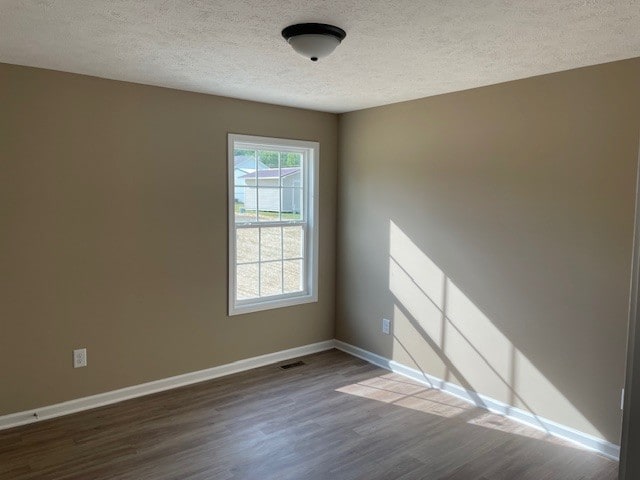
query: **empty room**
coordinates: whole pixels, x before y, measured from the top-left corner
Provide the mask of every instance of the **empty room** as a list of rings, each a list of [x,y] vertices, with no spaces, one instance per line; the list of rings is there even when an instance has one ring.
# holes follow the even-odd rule
[[[323,1],[3,0],[0,4],[0,480],[511,480],[640,480],[640,359],[639,290],[640,0],[469,1]]]

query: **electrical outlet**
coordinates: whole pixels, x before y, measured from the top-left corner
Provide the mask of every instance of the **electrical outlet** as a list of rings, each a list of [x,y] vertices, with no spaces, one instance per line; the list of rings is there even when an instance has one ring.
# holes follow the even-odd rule
[[[390,334],[391,324],[391,320],[389,319],[383,318],[382,321],[382,330],[383,334]]]
[[[77,349],[73,351],[73,364],[74,368],[78,368],[87,366],[87,353],[86,348],[81,348],[83,349]]]
[[[624,410],[624,394],[625,390],[626,389],[622,388],[621,393],[621,398],[620,409],[623,410]]]

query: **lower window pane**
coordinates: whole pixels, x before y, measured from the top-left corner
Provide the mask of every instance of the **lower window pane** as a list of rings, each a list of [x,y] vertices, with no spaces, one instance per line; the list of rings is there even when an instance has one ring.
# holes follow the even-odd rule
[[[262,261],[269,260],[278,260],[282,259],[282,239],[281,235],[282,229],[281,227],[266,227],[260,229],[261,231],[260,248]]]
[[[303,226],[292,226],[290,227],[283,227],[283,245],[284,249],[283,254],[283,258],[288,259],[299,258],[303,256]]]
[[[237,284],[237,300],[243,300],[257,298],[259,297],[259,268],[258,264],[250,264],[248,265],[237,265],[237,272],[236,280]]]
[[[283,279],[284,293],[293,293],[302,291],[304,286],[303,275],[302,260],[285,260],[283,263],[283,269],[284,275]]]
[[[261,264],[260,287],[260,297],[275,295],[278,295],[282,293],[282,262],[266,262]]]
[[[257,262],[259,259],[259,233],[257,228],[242,228],[236,230],[236,251],[237,257],[236,259],[237,263],[242,263]]]

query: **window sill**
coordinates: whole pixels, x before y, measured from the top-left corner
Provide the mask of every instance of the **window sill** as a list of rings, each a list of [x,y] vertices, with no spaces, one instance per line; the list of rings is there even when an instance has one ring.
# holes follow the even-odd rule
[[[280,298],[269,300],[260,299],[254,303],[242,303],[234,306],[230,306],[228,314],[231,316],[255,312],[275,309],[298,305],[310,303],[316,303],[318,300],[316,294],[308,294],[306,295],[297,295],[292,297]]]

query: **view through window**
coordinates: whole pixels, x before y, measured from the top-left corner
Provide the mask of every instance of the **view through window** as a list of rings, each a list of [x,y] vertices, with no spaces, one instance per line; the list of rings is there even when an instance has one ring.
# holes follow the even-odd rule
[[[230,314],[242,313],[317,300],[315,289],[317,243],[317,198],[314,194],[318,156],[318,143],[238,135],[229,135],[229,172],[230,280]]]

